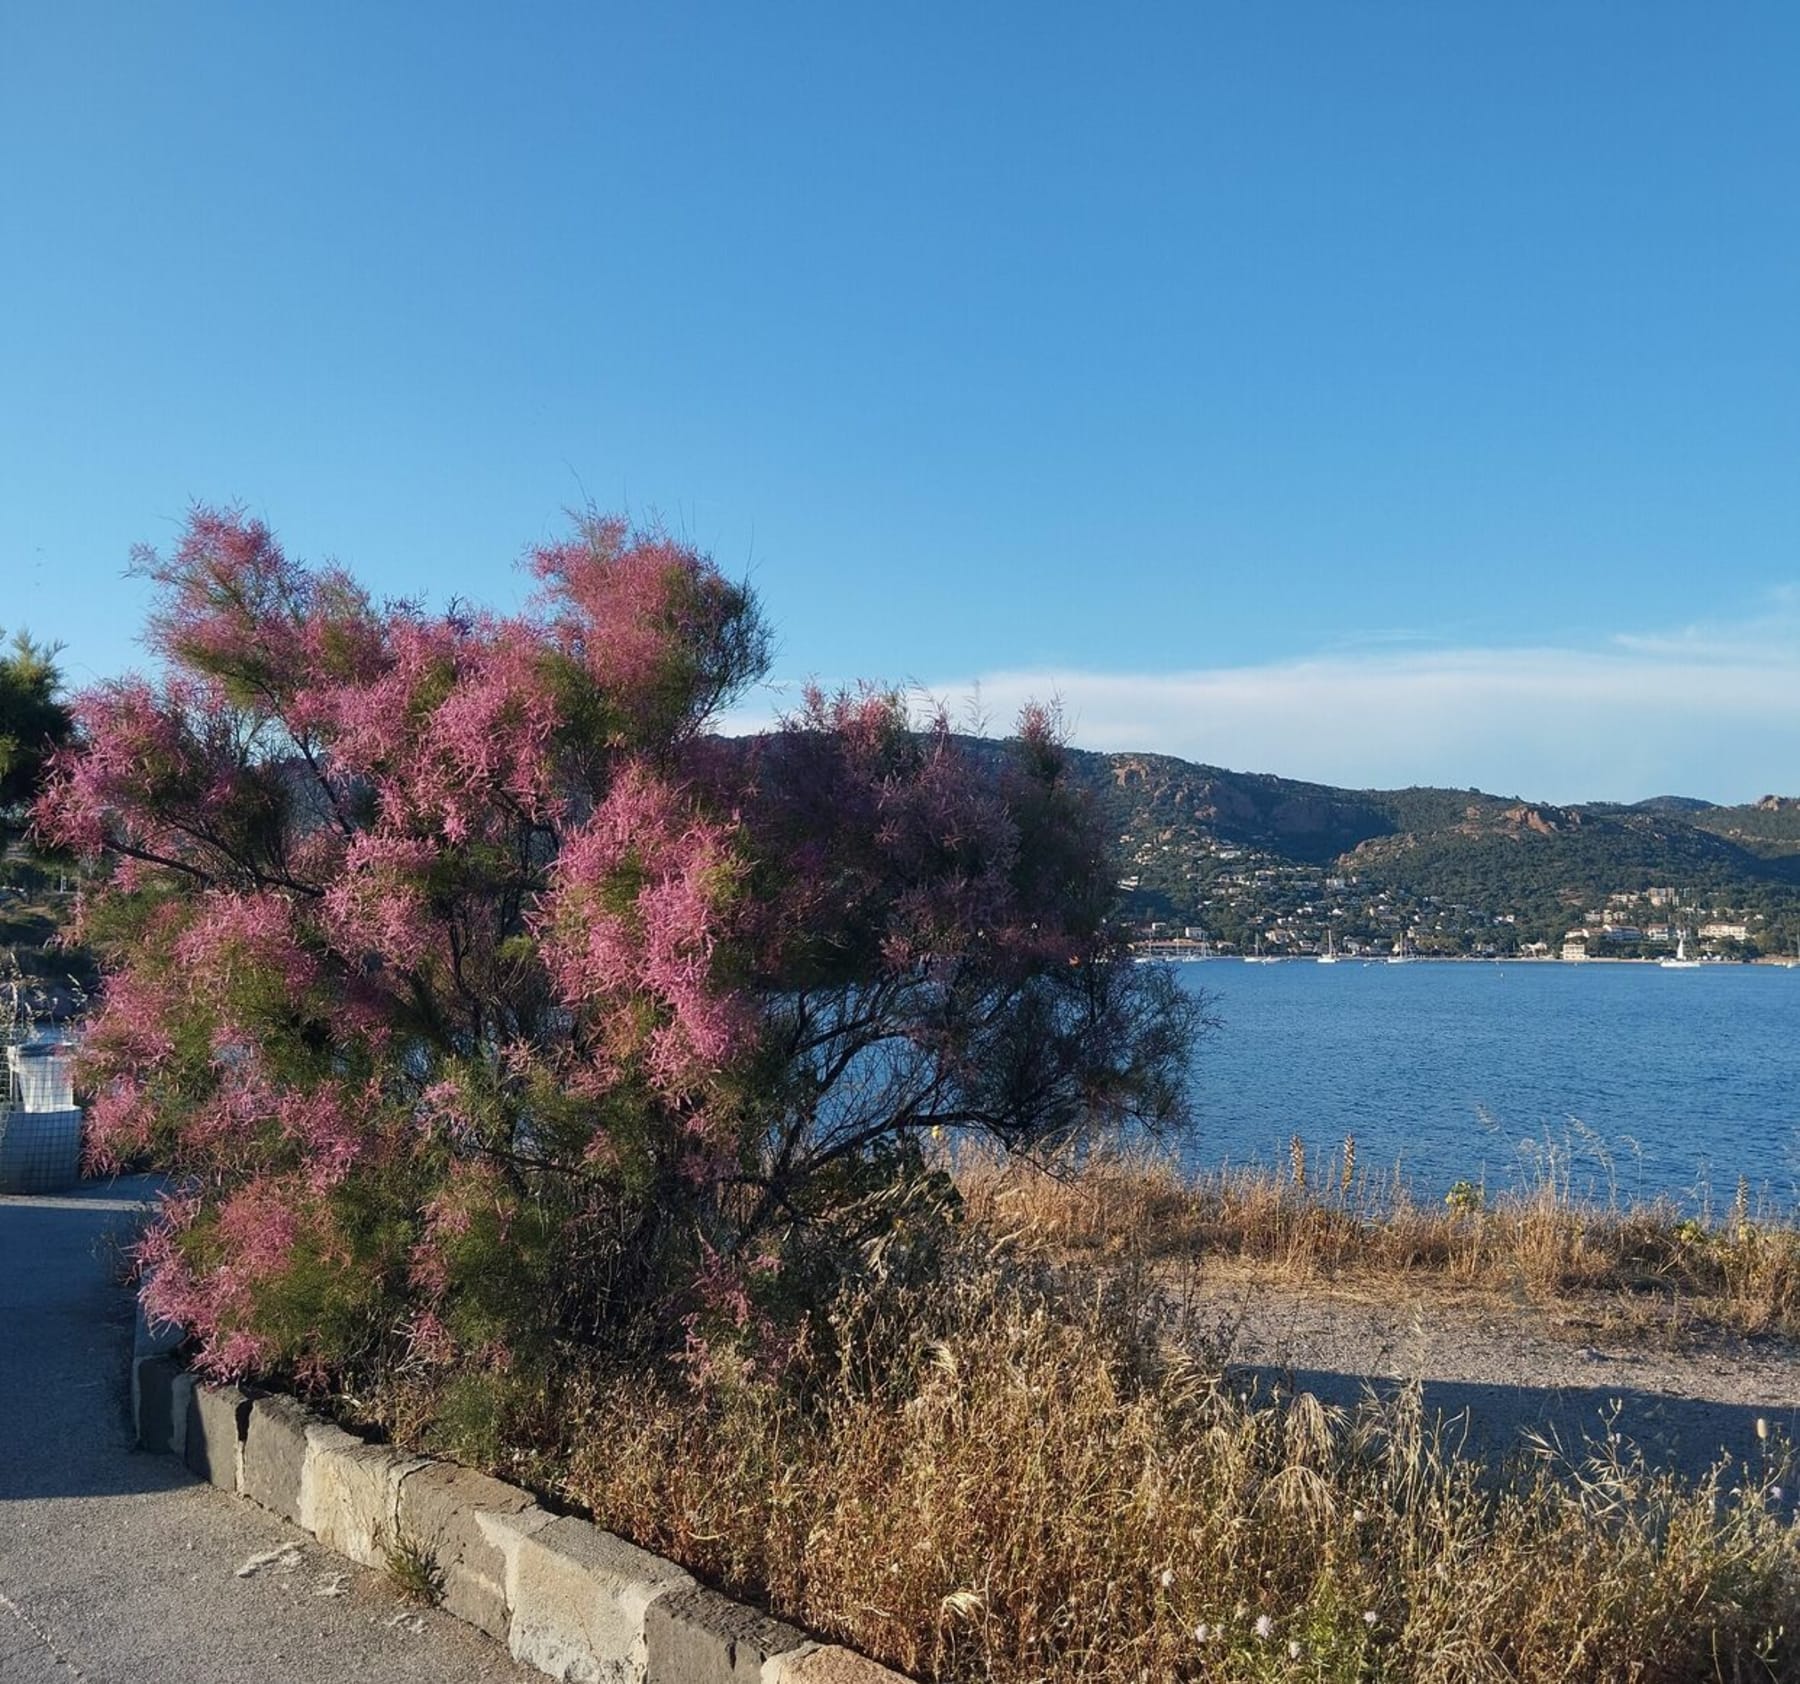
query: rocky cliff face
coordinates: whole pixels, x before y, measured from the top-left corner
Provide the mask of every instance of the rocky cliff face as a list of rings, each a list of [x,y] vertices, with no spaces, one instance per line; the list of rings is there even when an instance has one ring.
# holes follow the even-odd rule
[[[1146,823],[1195,832],[1224,842],[1266,847],[1323,863],[1371,836],[1393,831],[1393,820],[1375,806],[1351,793],[1266,775],[1239,773],[1161,756],[1138,754],[1102,755],[1076,751],[1070,758],[1077,776],[1088,785],[1122,827]]]
[[[1580,827],[1583,822],[1582,814],[1575,810],[1520,804],[1506,809],[1499,817],[1502,825],[1529,831],[1539,835],[1549,836]]]

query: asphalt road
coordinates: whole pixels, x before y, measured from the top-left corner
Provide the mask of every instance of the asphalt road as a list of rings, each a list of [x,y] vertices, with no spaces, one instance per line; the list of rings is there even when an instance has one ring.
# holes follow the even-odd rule
[[[380,1576],[351,1566],[253,1505],[195,1482],[177,1462],[133,1449],[127,1387],[133,1323],[132,1299],[117,1282],[117,1247],[143,1220],[144,1184],[123,1182],[62,1198],[0,1198],[0,1680],[7,1684],[332,1684],[338,1680],[431,1684],[542,1678],[513,1664],[498,1645],[441,1613],[414,1614],[390,1594]]]

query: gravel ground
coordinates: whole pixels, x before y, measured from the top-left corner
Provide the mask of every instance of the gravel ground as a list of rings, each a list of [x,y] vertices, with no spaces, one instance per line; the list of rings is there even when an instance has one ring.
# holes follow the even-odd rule
[[[1617,1430],[1656,1462],[1696,1475],[1725,1455],[1761,1468],[1783,1460],[1800,1426],[1800,1351],[1788,1342],[1727,1336],[1688,1337],[1678,1347],[1606,1335],[1603,1316],[1569,1304],[1545,1310],[1526,1303],[1462,1298],[1436,1290],[1384,1283],[1379,1294],[1324,1286],[1294,1287],[1214,1280],[1193,1294],[1203,1317],[1220,1327],[1233,1365],[1267,1385],[1290,1386],[1341,1404],[1412,1379],[1422,1381],[1427,1408],[1466,1419],[1471,1446],[1492,1452],[1518,1448],[1523,1432],[1547,1433],[1578,1456],[1585,1438]]]

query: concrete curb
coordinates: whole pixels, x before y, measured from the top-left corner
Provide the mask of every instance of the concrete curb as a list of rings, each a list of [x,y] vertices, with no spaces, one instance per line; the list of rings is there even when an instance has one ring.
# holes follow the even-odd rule
[[[696,1584],[684,1569],[574,1517],[552,1516],[521,1489],[451,1464],[364,1442],[286,1397],[200,1383],[176,1359],[144,1342],[134,1355],[131,1389],[134,1421],[141,1448],[182,1459],[194,1474],[293,1523],[327,1547],[367,1567],[382,1568],[398,1550],[436,1580],[441,1609],[503,1642],[516,1659],[568,1684],[911,1684],[907,1679],[845,1648],[816,1642],[796,1628]]]

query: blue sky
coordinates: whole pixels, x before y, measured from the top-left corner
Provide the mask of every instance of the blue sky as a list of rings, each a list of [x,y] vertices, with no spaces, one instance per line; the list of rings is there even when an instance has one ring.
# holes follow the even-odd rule
[[[132,542],[165,542],[191,500],[243,501],[304,557],[337,557],[385,592],[516,601],[515,557],[583,500],[657,517],[755,581],[781,634],[777,679],[886,677],[1003,712],[1025,693],[1061,693],[1082,740],[1356,784],[1444,781],[1559,798],[1689,792],[1735,800],[1800,781],[1800,10],[1784,5],[1181,4],[1166,7],[735,5],[22,5],[0,8],[0,622],[61,638],[79,680],[130,665],[143,595],[118,576]]]

